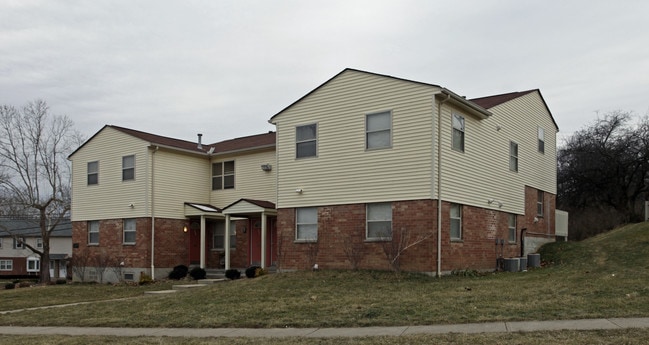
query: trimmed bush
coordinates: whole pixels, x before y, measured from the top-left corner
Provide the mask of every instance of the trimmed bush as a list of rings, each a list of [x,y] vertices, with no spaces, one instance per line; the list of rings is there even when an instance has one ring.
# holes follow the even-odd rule
[[[264,275],[267,273],[265,270],[258,266],[251,266],[246,269],[245,274],[247,278],[254,278],[259,276]]]
[[[225,271],[225,277],[231,280],[239,279],[241,275],[241,273],[236,269],[229,269]]]
[[[168,278],[174,280],[179,280],[185,278],[187,275],[189,270],[187,266],[183,265],[179,265],[174,267],[172,271],[169,273]]]
[[[14,289],[15,287],[15,283],[6,283],[5,285],[5,289]]]
[[[195,280],[205,279],[206,277],[206,271],[203,269],[199,267],[194,267],[189,273],[191,277]]]

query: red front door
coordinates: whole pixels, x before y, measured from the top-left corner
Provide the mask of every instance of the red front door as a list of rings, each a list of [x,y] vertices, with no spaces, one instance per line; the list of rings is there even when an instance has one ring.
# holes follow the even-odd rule
[[[252,229],[249,231],[250,237],[250,242],[249,265],[261,265],[261,218],[254,218],[250,220],[249,228]],[[276,234],[275,219],[269,217],[267,220],[266,257],[266,266],[274,265],[276,260]]]
[[[196,265],[200,264],[200,229],[195,229],[195,227],[191,227],[193,228],[189,230],[189,265]]]

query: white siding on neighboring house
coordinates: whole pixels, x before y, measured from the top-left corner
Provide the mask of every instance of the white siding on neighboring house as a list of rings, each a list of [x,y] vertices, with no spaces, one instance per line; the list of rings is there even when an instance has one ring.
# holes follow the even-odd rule
[[[434,136],[432,125],[434,93],[440,89],[433,86],[349,70],[342,73],[271,120],[276,124],[278,139],[278,162],[281,177],[278,184],[278,208],[358,203],[398,200],[430,199],[432,186],[432,148]],[[365,150],[365,115],[384,111],[392,111],[392,148]],[[317,123],[317,157],[295,159],[295,126]],[[302,189],[303,193],[295,193],[298,188]]]
[[[149,151],[147,147],[148,143],[109,127],[105,127],[72,156],[72,208],[71,215],[72,221],[118,218],[140,217],[148,215],[148,191]],[[122,156],[135,155],[135,180],[122,181]],[[87,162],[98,161],[99,165],[98,185],[87,185]],[[128,207],[133,202],[134,208]]]
[[[260,152],[240,153],[236,155],[226,155],[216,156],[212,158],[212,163],[234,161],[235,169],[235,184],[233,189],[211,190],[211,169],[209,172],[209,176],[205,181],[204,185],[208,191],[211,191],[209,203],[215,206],[222,208],[240,199],[244,198],[267,201],[276,203],[276,175],[277,171],[275,150],[266,150]],[[267,172],[261,169],[261,164],[271,164],[272,170]]]
[[[159,148],[152,156],[154,167],[153,191],[155,202],[154,213],[156,217],[173,218],[180,219],[184,218],[184,202],[209,203],[210,189],[209,185],[211,180],[209,157],[205,156],[185,154]]]
[[[537,91],[488,109],[493,115],[483,120],[467,115],[448,105],[442,105],[442,199],[453,202],[485,208],[490,208],[518,214],[524,214],[525,192],[526,185],[556,194],[556,161],[555,138],[556,128]],[[463,153],[451,149],[451,114],[455,112],[461,114],[465,117],[465,149]],[[510,171],[509,160],[510,141],[518,144],[518,172]],[[545,127],[545,154],[539,153],[537,149],[537,132],[539,125]],[[491,204],[487,202],[490,198],[498,201]],[[503,203],[501,208],[497,202]]]

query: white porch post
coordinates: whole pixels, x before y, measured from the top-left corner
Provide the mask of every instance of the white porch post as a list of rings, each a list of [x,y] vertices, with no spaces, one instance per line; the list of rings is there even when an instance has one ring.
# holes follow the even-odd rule
[[[262,211],[261,218],[261,268],[266,268],[266,252],[267,232],[267,217],[266,213]]]
[[[230,269],[230,230],[231,232],[230,225],[230,215],[226,213],[225,218],[225,233],[224,237],[225,257],[225,268],[226,270]]]
[[[200,222],[200,268],[205,268],[206,255],[205,251],[206,237],[206,226],[205,217],[201,215]]]

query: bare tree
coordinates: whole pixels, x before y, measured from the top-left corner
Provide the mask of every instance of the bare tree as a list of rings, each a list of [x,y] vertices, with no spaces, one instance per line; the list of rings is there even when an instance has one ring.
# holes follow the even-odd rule
[[[433,232],[428,232],[414,237],[408,228],[400,228],[399,230],[393,231],[391,237],[385,236],[382,246],[386,259],[388,262],[391,269],[398,274],[401,272],[400,260],[404,252],[411,247],[415,246],[433,236]]]
[[[362,232],[358,231],[354,233],[360,235],[350,235],[344,238],[343,243],[343,250],[346,256],[350,263],[352,270],[357,270],[363,257],[363,253],[364,245],[362,236]]]
[[[71,264],[73,272],[78,276],[82,283],[85,281],[86,277],[85,273],[91,261],[91,257],[90,252],[87,247],[82,250],[77,252],[72,256],[71,260]]]
[[[37,219],[43,243],[41,250],[25,243],[27,248],[40,256],[40,282],[50,281],[49,265],[50,243],[50,234],[61,221],[69,217],[70,205],[70,166],[66,158],[81,141],[81,137],[73,128],[72,122],[67,116],[51,116],[46,101],[38,100],[29,103],[20,109],[7,105],[0,106],[0,192],[7,200],[12,210],[18,210]]]

